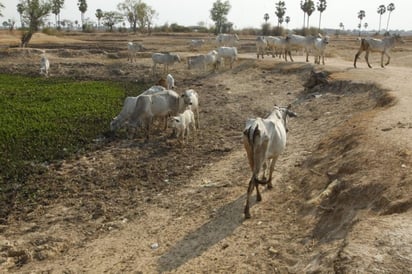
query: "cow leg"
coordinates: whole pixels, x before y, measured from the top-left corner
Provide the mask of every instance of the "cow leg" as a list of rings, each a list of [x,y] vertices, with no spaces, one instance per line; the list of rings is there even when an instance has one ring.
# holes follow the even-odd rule
[[[390,61],[390,57],[388,53],[385,52],[384,54],[387,56],[388,60],[385,65],[387,65],[385,66],[389,65]],[[383,58],[383,57],[382,56],[382,58]]]
[[[250,179],[248,188],[247,192],[246,203],[244,210],[245,218],[251,218],[250,211],[250,207],[249,205],[250,201],[250,197],[253,191],[254,187],[254,175],[252,175],[251,179]]]
[[[373,68],[372,67],[370,64],[368,59],[369,55],[369,51],[366,51],[365,58],[366,61],[369,68]]]
[[[270,164],[269,171],[269,172],[268,189],[272,189],[273,188],[272,181],[272,176],[274,169],[274,167],[278,157],[274,157],[276,158],[272,159]]]
[[[309,57],[308,59],[309,55],[309,53],[305,48],[306,58],[306,62],[309,62]]]
[[[356,54],[354,60],[354,67],[357,68],[356,65],[357,60],[362,52],[362,50],[359,50]]]

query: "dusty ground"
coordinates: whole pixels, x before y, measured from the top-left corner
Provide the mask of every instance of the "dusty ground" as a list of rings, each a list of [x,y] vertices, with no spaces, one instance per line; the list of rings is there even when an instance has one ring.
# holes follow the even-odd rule
[[[34,175],[29,182],[37,191],[38,205],[17,198],[10,213],[0,226],[0,272],[27,273],[251,273],[409,273],[412,266],[412,201],[411,150],[412,120],[411,101],[412,50],[411,39],[399,46],[392,54],[391,65],[384,69],[378,68],[379,56],[372,53],[372,69],[368,69],[363,59],[358,62],[358,69],[353,69],[352,62],[357,49],[357,39],[348,37],[332,37],[326,66],[315,66],[302,62],[302,56],[296,56],[298,62],[288,63],[269,57],[262,60],[255,60],[252,37],[241,37],[240,58],[232,70],[222,69],[218,73],[189,71],[183,63],[171,68],[179,91],[193,87],[201,96],[201,128],[190,145],[179,147],[169,133],[160,132],[148,143],[139,138],[131,140],[121,133],[97,146],[96,150],[50,165],[46,173]],[[33,48],[46,49],[51,61],[52,77],[63,76],[78,79],[107,79],[129,83],[136,81],[151,83],[158,79],[150,75],[150,53],[156,51],[175,51],[185,57],[198,53],[187,51],[188,36],[135,37],[117,34],[75,34],[65,37],[36,36],[31,43]],[[266,115],[274,103],[285,105],[291,102],[299,117],[290,120],[288,147],[277,163],[274,190],[263,192],[263,201],[251,207],[252,220],[243,220],[245,194],[250,173],[240,137],[246,118]],[[0,65],[2,72],[30,75],[38,75],[39,53],[33,49],[29,52],[7,47],[17,44],[16,37],[8,36],[2,46]],[[136,64],[126,63],[125,42],[132,39],[142,41],[146,47]],[[312,70],[329,72],[329,84],[317,86],[309,90],[302,88]],[[214,47],[210,44],[202,52]]]

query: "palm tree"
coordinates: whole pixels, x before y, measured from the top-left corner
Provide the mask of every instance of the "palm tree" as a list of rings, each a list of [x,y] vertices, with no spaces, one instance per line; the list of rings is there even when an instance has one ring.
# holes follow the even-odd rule
[[[388,17],[386,29],[387,32],[388,30],[388,29],[390,18],[391,13],[395,8],[395,7],[394,3],[390,3],[387,8],[388,13],[389,11]]]
[[[382,15],[386,12],[386,8],[385,5],[380,5],[378,8],[377,12],[380,16],[379,17],[379,26],[378,33],[380,33],[381,25],[381,19]]]
[[[305,3],[307,3],[307,7],[306,11],[307,15],[307,26],[309,29],[309,21],[310,17],[315,10],[316,9],[315,6],[314,2],[311,0],[309,0]]]
[[[321,17],[324,10],[325,12],[325,10],[327,6],[326,0],[319,0],[319,2],[317,4],[317,9],[320,13],[319,20],[319,25],[318,30],[320,30],[321,24]]]
[[[286,16],[285,19],[286,25],[287,23],[287,27],[288,29],[288,25],[290,21],[290,16]]]
[[[341,22],[340,21],[339,27],[343,30],[344,30],[344,24]]]
[[[270,18],[268,13],[265,13],[264,16],[265,23],[267,24],[267,22],[269,19]]]
[[[64,4],[64,0],[52,0],[51,2],[52,6],[52,10],[51,11],[55,16],[56,27],[59,28],[60,22],[60,14],[62,7],[63,9]]]
[[[364,26],[364,27],[365,33],[368,26],[368,23],[366,21],[363,26]]]
[[[22,16],[25,9],[23,4],[22,3],[18,3],[20,4],[17,4],[17,10],[20,16],[21,27],[24,28],[24,24]]]
[[[303,29],[305,28],[306,16],[306,11],[307,3],[306,5],[307,1],[308,0],[304,0],[306,1],[304,2],[301,0],[300,5],[301,8],[304,13],[303,25]]]
[[[84,27],[84,14],[87,10],[87,5],[86,0],[78,0],[78,3],[77,3],[79,10],[81,13],[81,19],[82,27]]]
[[[361,33],[362,21],[365,16],[366,18],[366,14],[364,10],[360,10],[358,13],[358,19],[360,19],[360,21],[358,25],[359,31],[359,37]]]
[[[97,17],[98,23],[98,29],[100,29],[100,22],[104,15],[102,10],[101,9],[97,9],[95,15]]]
[[[285,14],[286,9],[284,1],[278,1],[275,6],[276,6],[276,9],[275,14],[278,18],[278,26],[283,23],[283,17]]]

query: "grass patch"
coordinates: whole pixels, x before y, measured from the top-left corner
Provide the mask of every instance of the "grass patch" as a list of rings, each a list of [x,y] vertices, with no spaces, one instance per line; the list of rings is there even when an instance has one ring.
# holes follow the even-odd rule
[[[108,131],[110,121],[121,109],[124,97],[131,91],[125,92],[125,86],[115,83],[88,81],[75,82],[67,79],[48,79],[0,74],[0,199],[4,201],[5,193],[16,192],[16,186],[23,186],[26,178],[33,172],[38,172],[43,163],[60,159],[86,148],[96,138]]]

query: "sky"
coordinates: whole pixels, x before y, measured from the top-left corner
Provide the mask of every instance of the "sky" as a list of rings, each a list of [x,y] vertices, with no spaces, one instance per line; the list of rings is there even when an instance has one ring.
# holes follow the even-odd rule
[[[357,29],[359,21],[357,17],[359,10],[364,10],[366,15],[361,24],[368,23],[368,30],[377,30],[379,26],[379,16],[377,12],[378,6],[382,4],[386,6],[390,3],[395,3],[395,9],[390,16],[389,30],[412,30],[412,0],[327,0],[327,9],[322,13],[321,28],[338,28],[341,22],[347,30]],[[141,0],[149,5],[157,12],[157,17],[153,20],[156,26],[175,23],[186,26],[196,26],[200,21],[210,26],[214,24],[210,17],[210,10],[216,0]],[[268,22],[274,25],[278,24],[275,14],[275,4],[278,0],[229,0],[231,8],[227,17],[229,21],[234,23],[235,30],[250,27],[259,29],[264,22],[263,15],[268,12],[270,18]],[[123,0],[87,0],[88,8],[84,17],[96,22],[95,11],[99,8],[105,11],[117,11],[117,5]],[[290,29],[303,27],[303,12],[300,8],[300,0],[283,0],[286,4],[286,15],[291,18],[289,25]],[[61,19],[80,20],[81,16],[77,6],[77,0],[65,0],[64,7],[61,12]],[[19,15],[16,10],[17,0],[0,0],[5,7],[2,12],[3,16],[0,20],[2,22],[13,18],[20,26]],[[310,26],[317,27],[319,23],[319,12],[315,11],[310,18]],[[385,30],[388,18],[388,12],[382,15],[381,28]],[[54,15],[50,17],[50,21],[54,24]],[[315,4],[319,0],[314,0]]]

